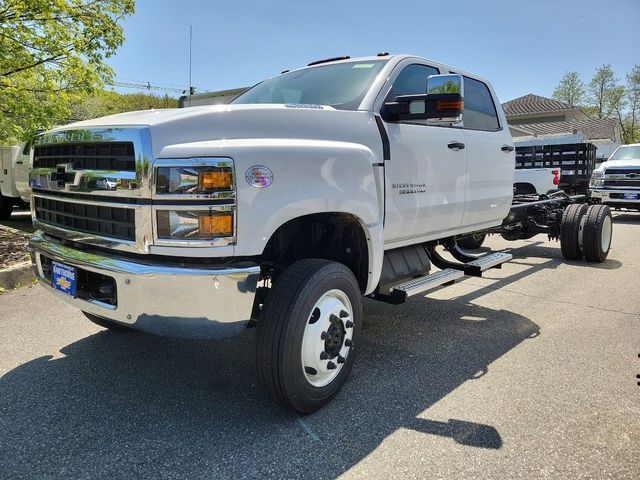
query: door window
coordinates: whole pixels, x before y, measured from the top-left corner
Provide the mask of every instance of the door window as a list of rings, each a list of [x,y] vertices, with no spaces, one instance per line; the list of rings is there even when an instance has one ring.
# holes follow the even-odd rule
[[[427,77],[431,75],[436,75],[440,72],[436,68],[429,66],[418,64],[411,64],[404,68],[395,80],[391,90],[387,96],[386,101],[394,101],[397,96],[403,95],[426,94]]]
[[[463,114],[464,128],[475,130],[497,130],[500,128],[495,106],[490,92],[487,86],[483,83],[477,80],[466,77],[464,77],[464,110]]]

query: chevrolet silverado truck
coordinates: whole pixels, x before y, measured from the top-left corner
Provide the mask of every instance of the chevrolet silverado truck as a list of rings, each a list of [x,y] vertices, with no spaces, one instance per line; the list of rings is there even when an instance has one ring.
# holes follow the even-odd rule
[[[640,144],[631,144],[618,147],[607,161],[598,166],[592,174],[589,188],[591,197],[599,200],[603,203],[617,209],[622,208],[634,210],[640,210]]]
[[[68,125],[39,135],[33,143],[31,176],[33,221],[37,230],[30,243],[35,271],[42,285],[86,314],[88,319],[111,330],[136,330],[175,337],[216,338],[231,336],[255,325],[257,377],[269,396],[286,407],[305,414],[320,408],[338,392],[351,370],[361,338],[363,296],[397,305],[413,296],[498,267],[513,256],[502,251],[474,257],[457,243],[475,232],[501,233],[513,240],[542,232],[559,239],[568,258],[605,261],[611,237],[609,208],[566,196],[513,199],[514,147],[500,103],[488,80],[447,65],[413,56],[384,54],[363,58],[340,57],[317,62],[261,82],[226,105],[127,113]]]

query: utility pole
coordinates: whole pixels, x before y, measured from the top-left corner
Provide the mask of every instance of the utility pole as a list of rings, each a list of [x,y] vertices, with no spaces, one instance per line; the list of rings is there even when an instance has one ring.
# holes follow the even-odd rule
[[[191,105],[191,97],[194,93],[194,89],[192,85],[192,26],[190,23],[189,34],[189,103],[189,108]]]

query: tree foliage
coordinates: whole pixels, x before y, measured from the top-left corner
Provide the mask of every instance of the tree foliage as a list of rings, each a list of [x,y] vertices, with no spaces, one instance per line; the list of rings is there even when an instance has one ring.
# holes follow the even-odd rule
[[[89,95],[85,95],[81,97],[71,105],[70,120],[82,120],[91,119],[123,112],[151,109],[152,108],[175,108],[179,105],[177,100],[166,95],[160,96],[144,93],[119,94],[113,91],[100,91]]]
[[[632,143],[640,141],[640,65],[636,64],[630,73],[626,74],[626,84],[621,84],[619,78],[616,77],[611,65],[605,64],[598,68],[589,83],[585,85],[578,73],[574,71],[565,73],[553,93],[553,97],[579,107],[589,115],[596,118],[615,118],[620,124],[623,143]]]
[[[620,91],[616,91],[619,79],[616,78],[611,65],[607,64],[596,69],[596,73],[588,84],[588,92],[590,105],[594,107],[597,118],[609,118],[614,110],[614,101]]]
[[[100,89],[104,82],[111,79],[112,71],[105,62],[124,41],[121,20],[134,12],[134,0],[0,0],[0,140],[15,140],[27,137],[35,128],[51,126],[69,117],[69,105],[83,95]]]
[[[585,95],[585,84],[580,78],[578,71],[570,71],[565,73],[553,93],[553,98],[567,103],[573,107],[582,103]]]

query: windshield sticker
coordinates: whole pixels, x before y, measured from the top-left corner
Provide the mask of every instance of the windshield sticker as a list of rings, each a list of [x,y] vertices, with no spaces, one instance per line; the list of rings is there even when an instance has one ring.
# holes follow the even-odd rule
[[[375,66],[375,64],[371,63],[365,64],[367,63],[357,63],[359,64],[354,64],[352,68],[355,69],[367,69],[371,68]]]

